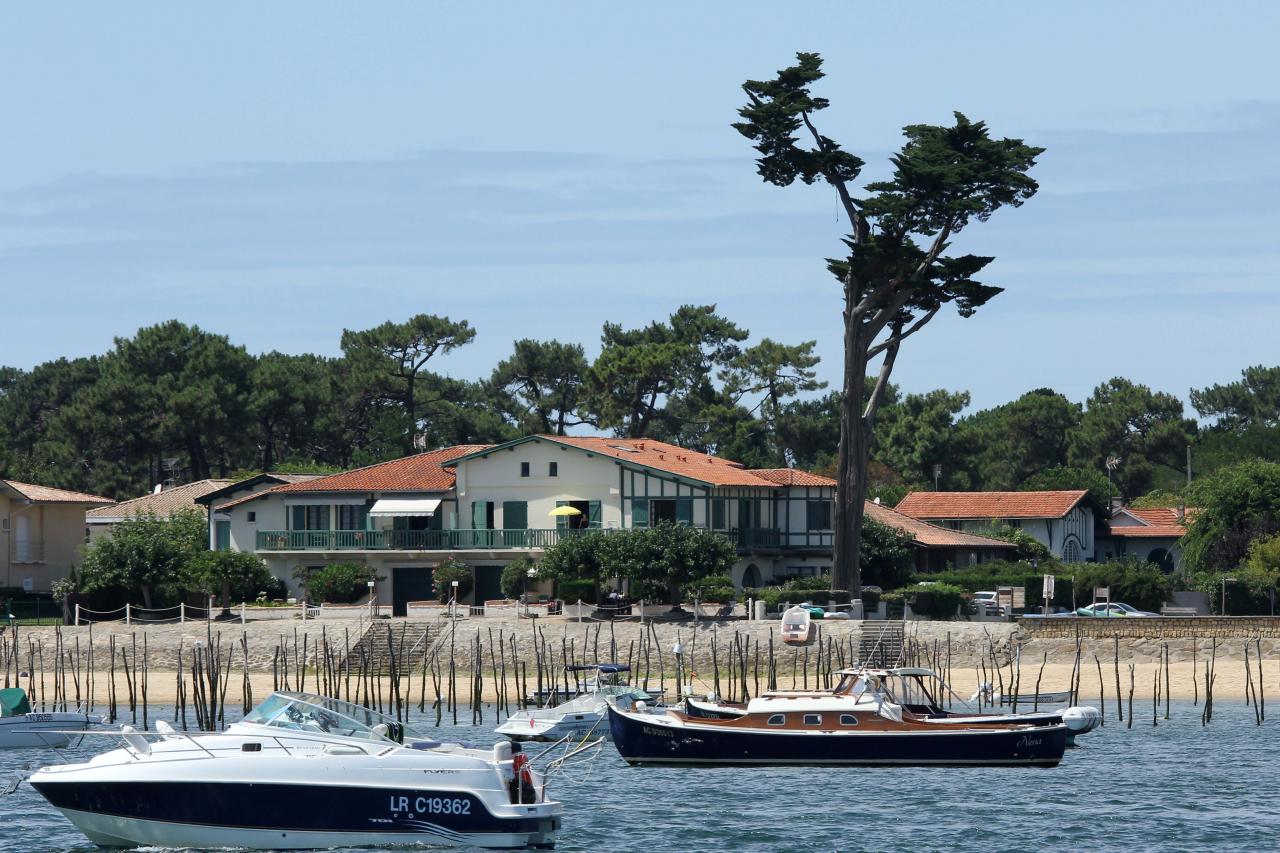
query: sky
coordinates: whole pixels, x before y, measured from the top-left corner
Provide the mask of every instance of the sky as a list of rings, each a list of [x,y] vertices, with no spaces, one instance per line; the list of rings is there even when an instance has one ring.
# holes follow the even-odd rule
[[[821,378],[840,383],[840,292],[822,260],[841,251],[836,198],[827,186],[777,188],[759,181],[750,144],[732,129],[745,78],[768,78],[801,50],[821,52],[828,76],[815,90],[833,105],[819,116],[822,130],[868,162],[865,178],[880,178],[906,124],[948,122],[953,109],[1047,150],[1034,170],[1039,195],[961,233],[955,249],[997,257],[983,279],[1007,290],[968,320],[943,314],[901,350],[894,378],[906,391],[969,390],[974,409],[996,405],[1043,386],[1083,402],[1095,386],[1117,374],[1185,398],[1189,389],[1235,379],[1248,364],[1279,364],[1280,107],[1274,44],[1280,5],[1267,3],[736,3],[544,3],[419,3],[20,4],[6,10],[0,51],[0,364],[29,368],[45,360],[101,353],[140,327],[175,318],[227,336],[252,351],[338,353],[340,333],[427,312],[470,321],[478,338],[435,365],[454,377],[481,378],[523,337],[581,342],[594,354],[604,321],[639,327],[687,303],[712,304],[758,339],[817,342]]]

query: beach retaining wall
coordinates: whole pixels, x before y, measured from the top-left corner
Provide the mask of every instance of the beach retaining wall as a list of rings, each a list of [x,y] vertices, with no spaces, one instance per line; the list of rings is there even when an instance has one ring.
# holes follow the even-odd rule
[[[1080,637],[1090,639],[1131,638],[1154,639],[1198,638],[1280,638],[1280,617],[1239,616],[1173,617],[1146,618],[1138,617],[1112,618],[1072,618],[1025,616],[1018,619],[1019,629],[1031,639],[1062,639]]]

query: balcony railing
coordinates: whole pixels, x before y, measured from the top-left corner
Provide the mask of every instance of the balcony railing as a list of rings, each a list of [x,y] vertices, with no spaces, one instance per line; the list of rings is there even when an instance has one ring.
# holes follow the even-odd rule
[[[298,551],[436,551],[481,550],[547,549],[567,537],[590,532],[583,529],[549,529],[503,530],[468,529],[404,531],[258,531],[255,550],[271,552]],[[740,528],[721,532],[729,537],[739,551],[772,550],[829,549],[833,546],[831,531],[785,532],[775,528]],[[603,532],[617,532],[617,528],[606,528]]]

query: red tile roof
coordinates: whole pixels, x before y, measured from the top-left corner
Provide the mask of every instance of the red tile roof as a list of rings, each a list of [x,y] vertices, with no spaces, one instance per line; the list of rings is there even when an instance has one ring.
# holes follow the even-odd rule
[[[1177,508],[1158,508],[1140,509],[1125,507],[1116,512],[1109,524],[1110,535],[1123,538],[1180,538],[1187,533],[1187,524],[1194,518],[1197,508],[1187,508],[1180,514]],[[1117,519],[1127,515],[1138,522],[1130,524],[1117,523]]]
[[[650,439],[626,439],[602,437],[566,436],[543,435],[536,438],[573,447],[711,485],[736,486],[775,487],[776,483],[747,470],[741,463],[685,449],[675,445]]]
[[[86,493],[60,489],[10,480],[0,480],[1,483],[7,486],[29,500],[36,503],[61,503],[107,505],[114,503],[113,499]]]
[[[164,519],[180,509],[199,509],[202,513],[206,510],[195,503],[196,499],[224,487],[234,481],[222,479],[206,479],[174,487],[128,500],[109,506],[92,509],[86,513],[86,520],[105,523],[142,514],[152,513]]]
[[[799,469],[784,468],[776,469],[750,469],[748,473],[776,484],[790,486],[833,487],[837,484],[834,479]]]
[[[918,519],[991,519],[1062,518],[1089,494],[1084,490],[1065,491],[987,492],[914,492],[907,495],[896,507],[898,511]]]
[[[914,543],[922,547],[949,548],[997,549],[1008,549],[1017,548],[1014,544],[991,538],[946,528],[913,518],[886,506],[867,501],[865,505],[865,512],[867,516],[878,522],[895,528],[911,536]]]
[[[269,494],[304,492],[443,492],[454,488],[455,470],[441,466],[457,458],[486,449],[490,445],[457,445],[330,475],[277,486],[222,505],[219,512]]]
[[[1109,532],[1112,537],[1125,538],[1169,538],[1178,539],[1186,534],[1186,528],[1178,525],[1123,525],[1110,527]]]

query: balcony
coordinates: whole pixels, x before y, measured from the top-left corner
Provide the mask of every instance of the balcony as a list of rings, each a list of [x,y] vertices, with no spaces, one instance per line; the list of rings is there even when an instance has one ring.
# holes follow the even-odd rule
[[[428,551],[540,549],[548,548],[567,536],[578,535],[587,531],[548,529],[502,530],[472,529],[403,531],[258,531],[256,539],[256,550],[260,552],[311,551]]]
[[[260,552],[415,551],[512,550],[543,550],[570,536],[581,535],[588,530],[551,528],[516,530],[464,529],[408,531],[258,531],[256,538],[256,550]],[[723,532],[740,552],[776,551],[831,550],[833,535],[831,531],[785,532],[775,528],[742,528]],[[605,528],[604,532],[617,532],[617,528]]]

